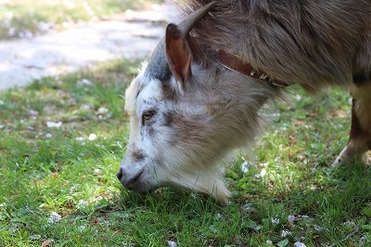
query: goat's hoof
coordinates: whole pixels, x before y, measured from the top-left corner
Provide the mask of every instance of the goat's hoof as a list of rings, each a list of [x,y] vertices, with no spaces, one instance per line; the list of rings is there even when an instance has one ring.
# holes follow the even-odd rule
[[[334,167],[336,167],[345,163],[347,163],[351,162],[363,164],[365,165],[370,164],[371,160],[371,156],[367,155],[367,153],[366,153],[362,155],[349,155],[349,153],[347,151],[347,147],[345,147],[338,156],[332,164],[331,166]]]
[[[340,153],[332,164],[331,166],[334,167],[336,167],[344,163],[344,161],[348,159],[346,152],[347,154],[347,145]]]

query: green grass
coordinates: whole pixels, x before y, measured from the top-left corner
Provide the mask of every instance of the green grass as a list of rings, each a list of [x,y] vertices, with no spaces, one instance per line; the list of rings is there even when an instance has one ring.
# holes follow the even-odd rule
[[[59,1],[49,0],[9,0],[0,2],[0,40],[5,39],[22,38],[44,33],[52,28],[57,29],[61,29],[65,26],[80,21],[86,21],[94,19],[100,19],[105,18],[119,14],[130,8],[137,8],[147,2],[146,0],[86,0],[82,1],[78,0]]]
[[[0,246],[86,246],[168,246],[168,241],[174,241],[179,246],[294,246],[295,241],[310,246],[362,246],[371,246],[371,168],[351,163],[333,170],[330,165],[347,141],[349,114],[349,97],[347,93],[335,89],[315,97],[310,97],[297,88],[292,89],[293,108],[280,103],[267,113],[276,113],[254,151],[256,158],[252,159],[242,152],[237,153],[224,178],[232,194],[229,205],[225,207],[215,203],[213,199],[191,192],[166,188],[147,196],[141,196],[124,190],[115,175],[125,151],[128,135],[128,120],[123,110],[124,100],[124,90],[136,71],[138,63],[118,60],[104,64],[95,70],[86,70],[59,78],[44,78],[25,88],[13,89],[0,93],[0,211]],[[53,212],[61,216],[60,220],[47,222]],[[62,123],[59,128],[49,128],[47,122]],[[248,170],[243,173],[240,168],[244,161]],[[81,83],[81,79],[88,79],[91,83]]]

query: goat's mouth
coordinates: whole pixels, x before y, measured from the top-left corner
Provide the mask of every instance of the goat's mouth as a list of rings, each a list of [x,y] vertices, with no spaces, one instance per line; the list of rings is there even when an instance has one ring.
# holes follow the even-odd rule
[[[139,172],[135,175],[135,176],[131,178],[126,181],[122,181],[123,186],[127,189],[136,191],[136,189],[141,183],[140,179],[143,174],[144,171],[143,170]]]
[[[135,175],[135,176],[126,181],[121,181],[123,186],[128,190],[131,191],[141,194],[146,194],[151,192],[155,190],[158,187],[152,185],[146,181],[145,176],[145,171],[143,170],[139,172]]]

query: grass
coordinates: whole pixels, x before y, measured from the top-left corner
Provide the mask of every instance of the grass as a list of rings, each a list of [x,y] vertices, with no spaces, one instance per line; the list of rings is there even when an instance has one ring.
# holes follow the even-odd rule
[[[49,0],[4,0],[0,2],[0,40],[4,40],[18,38],[28,38],[38,34],[44,33],[51,29],[62,29],[72,23],[83,21],[93,20],[105,18],[121,14],[126,10],[130,8],[137,8],[145,3],[147,0],[86,0],[82,1],[78,0],[59,1]]]
[[[330,165],[347,141],[350,102],[347,93],[335,89],[315,97],[309,97],[298,88],[291,90],[293,106],[281,103],[269,110],[272,120],[254,151],[255,159],[251,159],[243,152],[237,153],[226,172],[225,179],[232,194],[229,205],[225,207],[215,203],[213,199],[192,192],[166,188],[147,196],[141,196],[124,190],[115,175],[125,151],[128,135],[128,120],[123,110],[125,88],[136,72],[137,62],[117,60],[102,65],[95,69],[85,70],[59,78],[44,78],[25,88],[13,89],[0,93],[0,208],[0,246],[169,246],[169,240],[181,246],[293,246],[299,242],[309,246],[371,246],[371,169],[358,164],[348,164],[333,170]],[[241,163],[245,169],[241,172]]]

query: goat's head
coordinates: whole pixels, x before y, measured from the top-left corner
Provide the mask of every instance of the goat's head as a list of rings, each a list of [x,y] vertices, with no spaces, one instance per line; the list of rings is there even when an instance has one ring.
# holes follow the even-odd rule
[[[230,72],[222,72],[217,68],[210,66],[206,69],[203,65],[195,61],[187,36],[192,27],[207,13],[214,3],[212,2],[194,13],[179,25],[169,24],[167,28],[165,37],[156,48],[149,62],[132,82],[126,92],[126,110],[130,116],[130,138],[126,153],[117,176],[123,185],[128,189],[141,193],[148,192],[163,186],[174,185],[193,189],[200,192],[213,195],[217,199],[225,204],[228,192],[219,176],[215,163],[230,149],[245,143],[247,139],[252,139],[256,134],[259,124],[257,110],[267,98],[263,97],[250,98],[248,94],[256,94],[256,89],[246,90],[240,89],[236,84],[226,85],[225,81],[230,81]],[[247,83],[243,75],[235,74],[235,79]]]

